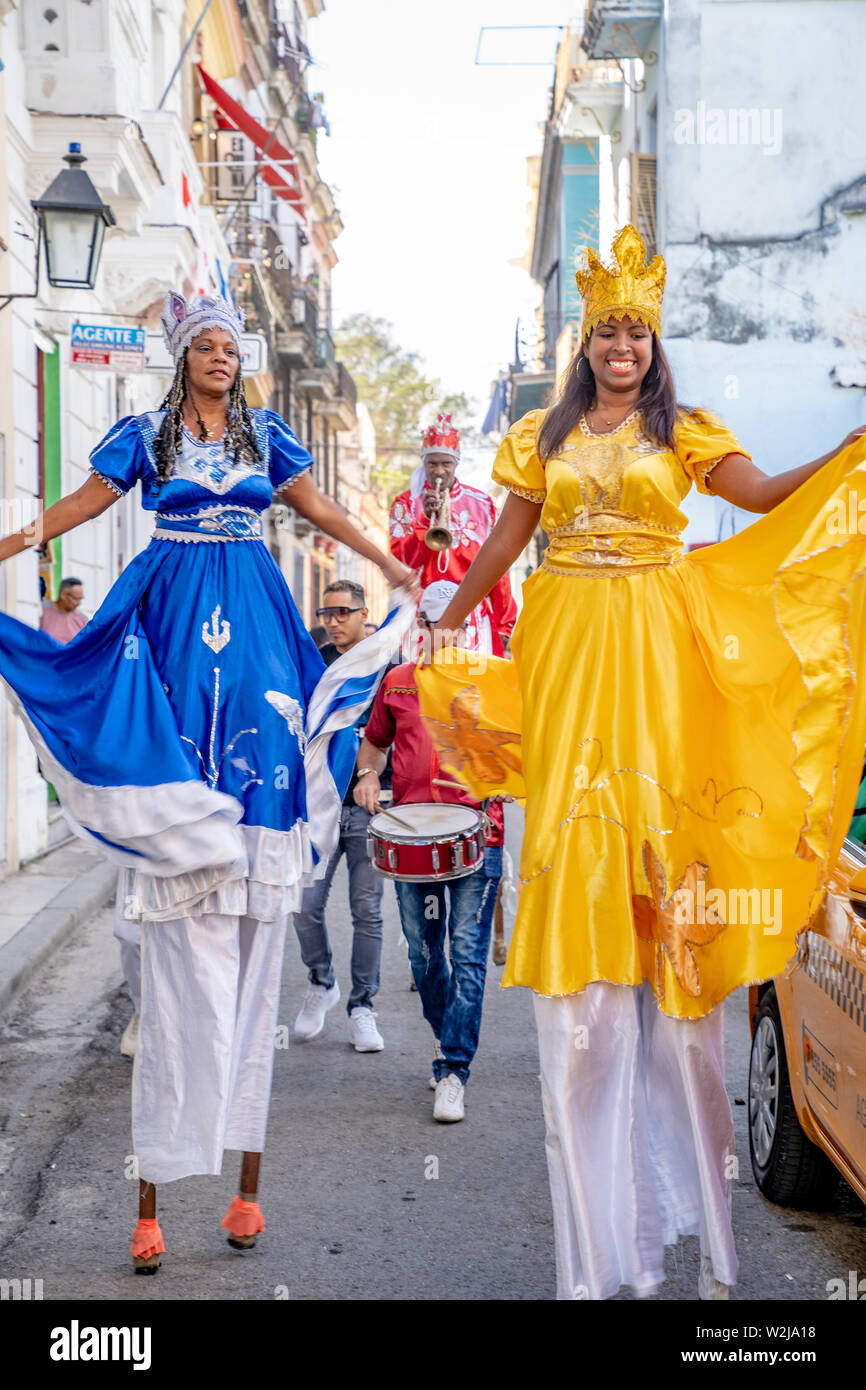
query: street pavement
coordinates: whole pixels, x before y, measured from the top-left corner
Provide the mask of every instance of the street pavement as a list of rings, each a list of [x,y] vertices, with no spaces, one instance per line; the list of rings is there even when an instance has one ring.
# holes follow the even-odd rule
[[[410,979],[392,885],[386,884],[382,987],[376,1002],[385,1052],[357,1055],[349,1045],[344,1001],[328,1016],[324,1035],[305,1046],[287,1042],[306,984],[292,930],[287,945],[269,1136],[263,1164],[260,1200],[268,1228],[252,1252],[229,1248],[219,1224],[236,1189],[239,1157],[228,1154],[222,1176],[189,1179],[160,1188],[158,1212],[168,1251],[155,1278],[134,1277],[128,1249],[136,1213],[137,1185],[130,1171],[130,1064],[117,1049],[131,1009],[121,976],[108,908],[81,924],[34,976],[0,1028],[0,1278],[42,1279],[44,1299],[208,1300],[213,1299],[549,1300],[554,1296],[553,1233],[546,1174],[535,1033],[529,993],[499,988],[501,969],[490,964],[481,1044],[467,1092],[466,1121],[445,1127],[432,1121],[431,1038]],[[740,1171],[734,1187],[734,1222],[742,1276],[733,1298],[763,1300],[827,1299],[827,1280],[866,1271],[866,1211],[846,1186],[829,1213],[791,1212],[770,1206],[756,1191],[749,1164],[745,1105],[734,1103]],[[745,1100],[749,1045],[745,991],[727,1004],[729,1091],[733,1102]],[[343,1000],[348,996],[351,940],[345,868],[339,868],[328,911]],[[697,1240],[691,1237],[667,1254],[663,1300],[694,1300],[698,1265]],[[509,846],[517,861],[522,817],[516,807],[508,807]]]

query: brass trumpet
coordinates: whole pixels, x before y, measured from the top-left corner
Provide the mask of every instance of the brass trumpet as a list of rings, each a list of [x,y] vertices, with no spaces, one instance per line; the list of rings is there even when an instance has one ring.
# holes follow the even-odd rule
[[[436,506],[430,518],[430,523],[425,536],[425,544],[434,551],[441,551],[453,547],[453,534],[450,528],[450,504],[448,491],[442,492],[442,477],[436,481],[435,492]]]

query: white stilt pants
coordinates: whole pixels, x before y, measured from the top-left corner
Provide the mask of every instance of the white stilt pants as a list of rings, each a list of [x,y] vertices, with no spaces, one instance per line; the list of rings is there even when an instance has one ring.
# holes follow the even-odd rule
[[[640,1296],[650,1293],[663,1279],[664,1247],[686,1234],[700,1234],[702,1251],[711,1256],[716,1279],[730,1285],[736,1281],[737,1265],[731,1222],[731,1183],[734,1149],[733,1121],[724,1083],[724,1038],[722,1005],[701,1020],[674,1020],[661,1013],[648,983],[635,988],[599,982],[574,995],[553,998],[533,996],[538,1030],[547,1155],[555,1231],[557,1299],[605,1299],[629,1283]]]
[[[194,1174],[219,1174],[224,1148],[260,1152],[264,1149],[273,1067],[283,950],[288,917],[272,923],[211,914],[142,925],[140,1033],[133,1068],[133,1143],[141,1179],[158,1184]]]

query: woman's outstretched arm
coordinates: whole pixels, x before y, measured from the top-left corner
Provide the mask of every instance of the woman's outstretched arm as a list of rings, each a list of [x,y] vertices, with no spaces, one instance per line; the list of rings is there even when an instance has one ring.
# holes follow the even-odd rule
[[[37,517],[31,524],[10,536],[0,540],[0,563],[13,557],[27,549],[62,535],[105,511],[118,500],[118,494],[98,477],[91,475],[79,489],[58,501]]]
[[[420,587],[413,571],[390,555],[381,551],[355,527],[341,507],[321,491],[307,472],[296,478],[291,485],[278,494],[280,500],[310,521],[321,531],[379,566],[392,586],[405,585],[414,599],[420,597]]]
[[[776,475],[767,475],[742,454],[731,454],[722,459],[708,474],[707,485],[712,493],[745,510],[758,513],[767,513],[784,500],[841,451],[866,435],[866,425],[852,431],[838,447],[817,459]]]

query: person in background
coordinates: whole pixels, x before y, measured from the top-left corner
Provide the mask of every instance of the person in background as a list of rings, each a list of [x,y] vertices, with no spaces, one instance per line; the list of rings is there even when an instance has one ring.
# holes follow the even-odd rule
[[[454,1123],[464,1118],[466,1085],[479,1040],[491,926],[502,870],[504,816],[500,798],[488,803],[483,865],[469,875],[447,881],[395,881],[401,920],[424,1015],[434,1034],[433,1084],[435,1091],[434,1120]],[[358,758],[354,801],[368,814],[379,810],[380,777],[386,764],[387,750],[393,745],[393,807],[406,803],[450,803],[482,809],[481,805],[456,786],[445,785],[431,736],[421,716],[413,662],[395,667],[386,674],[373,703]],[[419,621],[429,633],[457,591],[457,586],[444,580],[428,588],[421,597]]]
[[[364,623],[364,633],[368,636],[377,631],[377,627],[375,623],[368,621]]]
[[[62,580],[57,600],[46,602],[43,609],[39,627],[64,645],[70,641],[84,628],[88,621],[88,616],[79,610],[83,599],[83,586],[80,579],[69,577]]]
[[[324,626],[318,625],[309,629],[309,633],[319,650],[330,640],[327,632]]]
[[[304,890],[301,909],[293,916],[302,958],[309,972],[309,983],[304,1002],[294,1024],[295,1041],[308,1042],[323,1033],[326,1013],[340,1001],[341,993],[336,979],[324,913],[340,856],[346,855],[349,878],[349,898],[354,932],[351,962],[352,988],[347,1005],[350,1041],[357,1052],[381,1051],[385,1045],[376,1023],[373,999],[379,988],[383,929],[382,904],[384,881],[372,868],[367,851],[367,829],[371,816],[353,797],[357,777],[354,773],[343,800],[339,839],[323,877]],[[364,639],[367,610],[364,588],[352,580],[335,580],[325,588],[323,607],[315,614],[325,622],[330,640],[319,648],[322,657],[328,666]],[[362,732],[369,709],[357,727]]]
[[[496,508],[488,494],[457,479],[461,453],[460,433],[453,425],[450,415],[441,415],[422,435],[421,462],[412,474],[409,488],[395,498],[390,511],[390,548],[393,555],[418,573],[422,591],[438,581],[460,583],[496,523]],[[509,575],[505,573],[469,615],[466,637],[469,648],[500,656],[517,620],[517,606],[511,591]],[[452,544],[445,549],[431,549],[426,540],[435,509],[437,484],[449,503]]]

